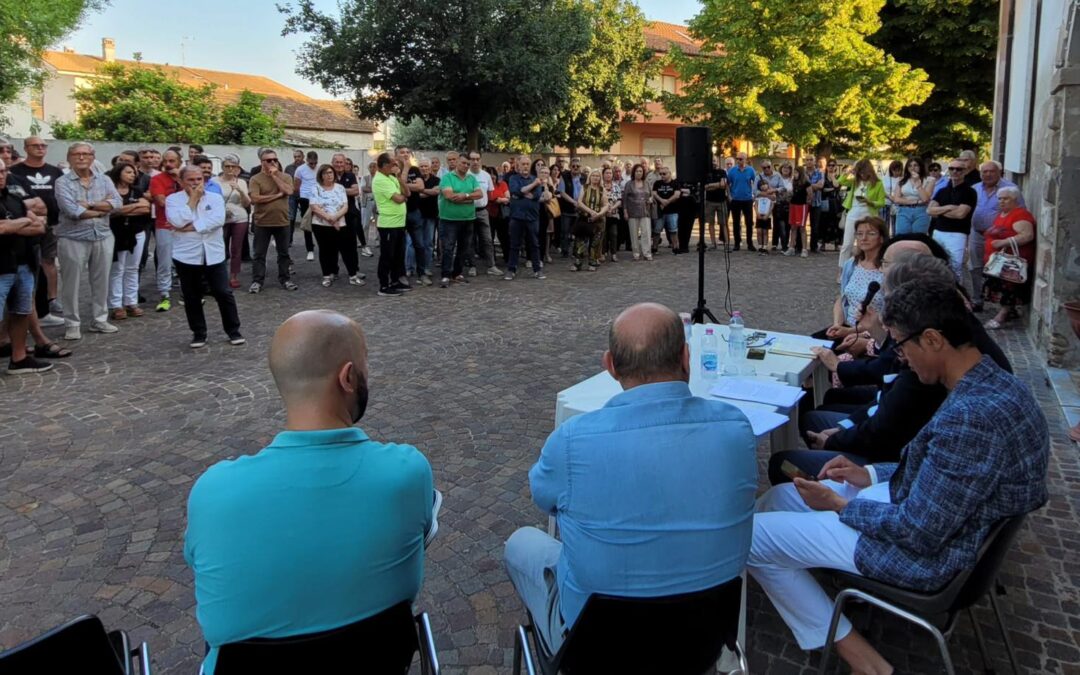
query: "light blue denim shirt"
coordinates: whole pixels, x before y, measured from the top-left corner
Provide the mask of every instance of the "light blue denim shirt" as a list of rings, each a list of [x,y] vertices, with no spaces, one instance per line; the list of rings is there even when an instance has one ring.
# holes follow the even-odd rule
[[[122,207],[122,201],[111,179],[97,170],[92,170],[92,175],[88,186],[84,186],[75,172],[70,171],[55,181],[55,194],[59,210],[59,220],[54,231],[57,237],[83,241],[99,241],[112,236],[108,213],[97,218],[79,219],[87,209],[82,203],[110,202],[114,210]]]
[[[757,477],[756,440],[744,414],[725,402],[694,397],[685,382],[665,382],[638,386],[614,396],[602,409],[571,418],[551,434],[529,476],[533,499],[540,508],[556,515],[564,548],[556,569],[562,615],[568,627],[574,623],[590,594],[599,593],[636,597],[654,597],[702,590],[730,580],[742,572],[749,552]]]

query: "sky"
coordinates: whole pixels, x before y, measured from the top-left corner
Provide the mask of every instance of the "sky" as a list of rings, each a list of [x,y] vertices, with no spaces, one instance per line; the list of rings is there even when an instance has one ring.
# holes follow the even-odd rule
[[[101,38],[110,37],[116,39],[116,58],[131,59],[134,52],[142,52],[143,61],[263,75],[315,98],[330,98],[330,94],[295,73],[295,55],[305,40],[300,36],[281,37],[283,18],[275,9],[276,0],[184,0],[178,3],[148,3],[144,0],[111,0],[104,10],[91,14],[85,23],[54,48],[69,47],[79,53],[101,55]],[[636,0],[647,18],[674,23],[684,23],[701,9],[699,0]],[[316,0],[315,5],[336,15],[337,0]]]

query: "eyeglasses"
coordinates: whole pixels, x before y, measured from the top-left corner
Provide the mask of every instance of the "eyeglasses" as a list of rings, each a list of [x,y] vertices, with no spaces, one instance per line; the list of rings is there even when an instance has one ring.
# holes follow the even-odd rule
[[[48,146],[47,144],[43,143],[40,143],[36,144],[29,144],[25,147],[32,148],[47,148]]]
[[[928,328],[924,328],[910,334],[905,338],[895,343],[893,349],[896,354],[901,357],[905,357],[905,344],[911,340],[920,338],[925,331],[930,329]]]
[[[966,167],[951,167],[951,166],[947,169],[951,172],[961,172],[966,171]]]

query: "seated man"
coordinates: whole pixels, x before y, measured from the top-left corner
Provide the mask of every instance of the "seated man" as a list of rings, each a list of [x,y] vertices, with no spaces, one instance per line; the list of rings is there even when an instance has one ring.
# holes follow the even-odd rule
[[[278,329],[270,346],[270,369],[287,411],[286,429],[258,454],[215,463],[198,480],[190,493],[184,555],[194,574],[197,617],[210,648],[203,672],[213,674],[220,646],[255,637],[282,637],[323,631],[353,623],[416,597],[422,582],[425,533],[431,529],[434,494],[431,468],[425,457],[413,446],[375,442],[353,425],[363,416],[368,399],[368,368],[365,336],[359,325],[339,313],[316,309],[295,314]]]
[[[890,288],[882,318],[896,342],[895,348],[923,383],[941,383],[950,393],[931,420],[904,449],[899,463],[861,467],[840,456],[825,464],[817,482],[800,479],[772,488],[759,499],[748,570],[759,582],[804,650],[822,647],[831,618],[832,603],[807,570],[822,567],[839,569],[918,591],[936,591],[972,564],[989,529],[1004,518],[1033,511],[1047,501],[1046,477],[1049,446],[1047,423],[1030,389],[973,346],[966,306],[952,283],[917,283]],[[837,650],[855,672],[872,674],[893,672],[891,667],[845,618],[837,629]]]
[[[633,597],[655,597],[705,590],[740,575],[747,556],[756,482],[756,441],[748,421],[738,409],[724,402],[694,397],[689,390],[689,352],[679,316],[660,304],[638,304],[622,312],[612,324],[603,366],[624,388],[601,409],[569,419],[551,434],[529,476],[533,499],[540,508],[558,518],[562,543],[533,527],[520,528],[507,541],[505,555],[508,573],[547,648],[555,653],[592,593]]]

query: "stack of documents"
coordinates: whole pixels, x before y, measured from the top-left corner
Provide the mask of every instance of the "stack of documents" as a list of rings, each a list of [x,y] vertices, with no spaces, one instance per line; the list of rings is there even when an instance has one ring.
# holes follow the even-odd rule
[[[718,397],[760,403],[773,406],[782,409],[788,409],[795,405],[804,394],[803,389],[778,382],[769,382],[755,379],[736,377],[723,377],[709,391],[710,395]]]

